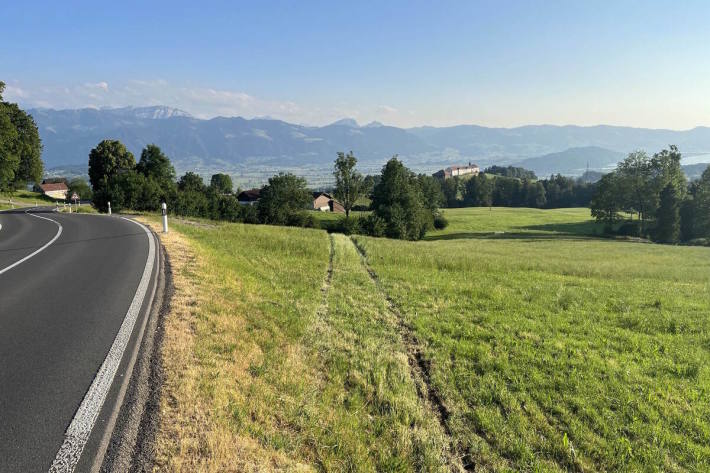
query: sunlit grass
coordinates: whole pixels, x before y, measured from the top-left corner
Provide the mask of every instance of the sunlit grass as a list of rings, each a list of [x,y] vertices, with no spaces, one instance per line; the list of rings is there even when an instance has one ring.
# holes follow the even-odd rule
[[[174,264],[176,290],[172,312],[167,318],[164,357],[166,373],[158,447],[159,471],[253,471],[276,470],[358,471],[431,471],[450,468],[450,444],[464,456],[464,463],[483,471],[708,471],[710,455],[710,296],[710,249],[621,242],[594,237],[597,226],[589,220],[588,209],[537,210],[496,208],[447,210],[450,227],[431,236],[447,238],[441,241],[406,242],[357,236],[383,288],[378,290],[348,238],[334,234],[333,276],[324,294],[331,240],[322,230],[171,220],[171,233],[161,236]],[[447,438],[438,420],[418,394],[399,325],[384,296],[389,296],[413,331],[429,366],[431,382],[451,417],[446,420],[452,438]],[[145,216],[159,229],[160,217]]]
[[[464,446],[471,462],[496,470],[549,471],[707,471],[710,466],[710,369],[706,361],[710,356],[710,250],[702,248],[686,248],[596,240],[472,239],[416,243],[358,237],[384,286],[412,323],[432,362],[434,383],[452,414],[450,424],[457,442]],[[500,228],[519,227],[519,221]]]

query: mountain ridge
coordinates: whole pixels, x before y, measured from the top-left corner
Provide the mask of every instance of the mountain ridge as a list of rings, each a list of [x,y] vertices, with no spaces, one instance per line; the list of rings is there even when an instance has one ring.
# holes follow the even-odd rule
[[[374,170],[391,156],[398,154],[416,171],[429,172],[450,164],[475,161],[482,165],[515,163],[576,148],[595,147],[624,154],[637,149],[645,149],[651,153],[676,143],[684,153],[710,154],[710,127],[698,127],[684,131],[649,129],[606,125],[584,126],[528,125],[512,128],[496,128],[477,125],[458,125],[450,127],[423,127],[401,128],[374,122],[361,126],[353,119],[346,118],[324,126],[306,126],[268,118],[218,117],[207,119],[196,118],[181,110],[164,106],[100,109],[89,108],[64,110],[42,109],[29,109],[37,123],[44,145],[43,159],[48,167],[86,163],[89,151],[105,138],[120,139],[136,156],[146,144],[156,143],[175,161],[178,171],[218,169],[226,171],[259,167],[274,169],[292,169],[306,166],[316,169],[331,165],[337,151],[353,151],[363,165]]]

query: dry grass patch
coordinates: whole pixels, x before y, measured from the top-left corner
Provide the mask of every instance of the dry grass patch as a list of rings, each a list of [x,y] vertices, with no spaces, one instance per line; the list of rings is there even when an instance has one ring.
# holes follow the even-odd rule
[[[410,372],[406,350],[395,319],[365,269],[351,241],[337,234],[331,239],[324,231],[221,223],[211,227],[173,223],[169,235],[160,235],[173,265],[175,293],[170,314],[166,317],[163,359],[166,380],[161,402],[161,422],[157,442],[156,471],[448,471],[452,460],[448,440],[436,418],[420,398]],[[159,229],[157,217],[141,218]],[[327,279],[330,257],[332,247],[332,279]]]

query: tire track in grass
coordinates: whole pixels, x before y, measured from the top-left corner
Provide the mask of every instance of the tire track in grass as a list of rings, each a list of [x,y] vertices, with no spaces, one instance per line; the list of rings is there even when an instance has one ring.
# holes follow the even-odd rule
[[[406,349],[411,373],[418,395],[425,405],[437,419],[441,428],[449,441],[449,465],[452,471],[475,471],[476,464],[468,462],[463,462],[461,453],[454,439],[448,423],[450,413],[437,390],[433,386],[431,379],[431,369],[430,362],[425,357],[412,327],[405,319],[394,301],[385,290],[378,276],[368,263],[364,249],[351,235],[350,240],[356,249],[367,272],[380,293],[387,303],[387,306],[396,319],[398,328]]]
[[[321,289],[322,299],[321,303],[316,312],[317,315],[324,316],[328,307],[328,302],[327,298],[329,290],[331,286],[334,268],[334,264],[335,248],[334,239],[332,234],[328,234],[330,251],[327,272]]]

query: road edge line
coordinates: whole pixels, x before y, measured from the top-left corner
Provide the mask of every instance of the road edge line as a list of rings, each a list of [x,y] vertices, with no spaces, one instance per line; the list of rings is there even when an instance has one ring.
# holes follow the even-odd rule
[[[153,235],[143,224],[121,216],[125,220],[133,223],[141,227],[148,237],[149,243],[148,257],[137,290],[111,347],[82,401],[65,433],[64,441],[59,449],[49,470],[50,473],[72,473],[75,469],[91,434],[97,418],[112,384],[134,329],[135,324],[143,306],[155,263],[155,243]]]
[[[140,373],[135,373],[136,367],[146,344],[146,329],[152,330],[156,328],[148,326],[153,324],[153,320],[160,317],[160,309],[164,296],[164,277],[164,261],[162,257],[162,251],[158,236],[152,233],[157,249],[156,253],[157,267],[150,298],[150,302],[147,308],[128,364],[116,400],[106,424],[99,446],[94,458],[90,471],[94,473],[101,471],[117,427],[120,415],[125,403],[132,400],[126,397],[133,382],[148,381],[141,379]],[[141,416],[145,406],[141,405],[137,408],[133,405],[131,413]],[[127,436],[122,431],[121,440]],[[135,445],[130,445],[131,451]],[[151,346],[151,351],[155,348]]]

